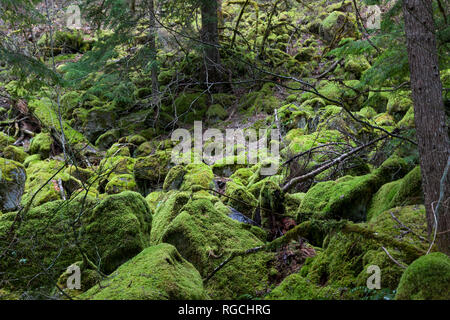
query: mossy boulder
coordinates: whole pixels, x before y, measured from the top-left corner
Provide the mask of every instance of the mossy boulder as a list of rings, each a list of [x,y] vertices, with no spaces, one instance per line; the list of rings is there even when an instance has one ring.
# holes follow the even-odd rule
[[[410,172],[403,178],[386,184],[381,187],[373,197],[369,205],[367,213],[367,220],[369,220],[381,213],[393,207],[415,204],[420,204],[424,202],[422,190],[420,167],[418,166]]]
[[[325,293],[330,290],[323,289],[298,273],[294,273],[285,278],[282,282],[265,297],[266,300],[319,300],[327,299],[331,298]]]
[[[202,278],[196,269],[180,255],[175,247],[169,244],[163,243],[145,249],[132,259],[122,265],[108,278],[104,280],[99,284],[80,296],[81,299],[96,300],[203,300],[208,298],[203,287]]]
[[[15,141],[15,139],[14,138],[9,136],[2,132],[0,132],[0,147],[1,149],[5,148],[10,145],[12,145]]]
[[[61,128],[58,115],[56,111],[57,109],[57,104],[48,98],[42,98],[40,99],[34,99],[29,101],[28,107],[45,126],[50,129],[54,129],[56,132],[60,132]],[[89,142],[88,141],[85,136],[71,127],[67,122],[63,120],[62,123],[66,140],[69,144],[74,145],[81,143],[85,144]]]
[[[106,185],[105,189],[106,193],[111,194],[116,194],[120,193],[124,191],[138,191],[138,189],[133,175],[129,174],[124,174],[120,175],[115,175],[110,179]]]
[[[171,152],[167,151],[156,151],[154,154],[144,157],[137,158],[133,171],[134,176],[137,183],[140,188],[147,190],[151,189],[155,189],[163,185],[166,176],[170,168],[171,158]]]
[[[53,288],[60,275],[74,262],[82,260],[80,250],[104,273],[110,273],[123,263],[137,254],[149,245],[152,218],[150,210],[145,200],[140,194],[132,192],[124,192],[120,194],[109,196],[100,202],[96,199],[83,193],[71,200],[53,201],[32,209],[24,216],[22,222],[15,228],[15,236],[21,239],[0,263],[2,270],[8,272],[15,281],[11,282],[11,287],[31,290],[38,289],[44,292]],[[0,215],[0,241],[8,241],[8,233],[15,218],[15,213]]]
[[[340,11],[332,11],[320,24],[319,34],[325,41],[329,43],[334,43],[336,46],[342,38],[357,37],[356,19],[354,14],[349,12],[345,13]]]
[[[47,202],[62,199],[62,191],[67,199],[72,193],[81,188],[82,184],[79,180],[67,173],[63,170],[65,165],[63,162],[55,160],[46,160],[44,161],[39,161],[31,162],[26,170],[27,174],[27,178],[24,193],[21,202],[23,206],[29,205],[38,206]],[[60,189],[60,183],[63,187],[63,190]],[[33,203],[29,203],[32,199]]]
[[[53,141],[51,135],[48,133],[40,133],[36,135],[36,136],[32,138],[30,146],[30,153],[33,154],[38,154],[40,155],[42,159],[48,158],[50,154]]]
[[[219,264],[235,250],[246,250],[264,244],[254,234],[247,230],[249,226],[235,221],[227,216],[230,211],[219,199],[203,191],[194,193],[172,191],[163,205],[159,207],[154,215],[154,227],[152,231],[152,244],[169,243],[175,246],[183,257],[192,263],[205,279]],[[262,252],[235,259],[229,263],[209,280],[206,286],[207,291],[212,299],[229,299],[236,298],[244,294],[254,295],[257,291],[265,288],[268,284],[268,264],[272,257],[271,254]]]
[[[15,210],[19,207],[22,196],[24,191],[26,179],[26,173],[25,169],[22,164],[15,161],[3,158],[0,158],[0,211],[6,212]]]
[[[116,129],[111,129],[104,133],[99,136],[95,142],[95,145],[101,150],[106,150],[112,146],[120,137],[120,130]]]
[[[397,300],[450,300],[450,258],[443,253],[438,252],[434,252],[419,258],[412,263],[404,272],[400,280],[395,298]]]
[[[328,234],[323,241],[322,248],[314,258],[308,258],[301,270],[300,274],[309,280],[314,284],[322,287],[324,291],[329,292],[338,291],[337,295],[327,297],[333,299],[362,299],[366,294],[366,283],[369,276],[368,267],[372,265],[379,266],[381,273],[381,289],[391,295],[397,287],[404,270],[391,259],[380,246],[385,247],[394,259],[405,266],[411,263],[417,256],[411,254],[403,248],[399,248],[388,240],[382,241],[367,237],[366,232],[373,233],[381,239],[396,239],[405,245],[425,251],[428,243],[421,240],[417,236],[426,237],[426,222],[423,205],[420,210],[410,207],[398,208],[397,217],[403,223],[411,225],[416,234],[409,233],[405,235],[395,220],[392,219],[388,212],[380,219],[369,224],[364,223],[351,225],[345,231],[339,231]]]
[[[372,197],[382,185],[396,178],[402,177],[405,173],[407,165],[405,160],[396,157],[392,157],[387,160],[376,170],[372,173],[361,176],[346,176],[333,181],[322,182],[318,183],[308,190],[299,208],[297,218],[298,222],[302,222],[312,217],[323,219],[348,219],[356,222],[365,221],[367,214],[367,207]]]
[[[10,146],[7,147],[3,149],[3,157],[7,159],[13,160],[20,163],[23,163],[28,156],[28,155],[23,149],[23,148],[10,145]]]

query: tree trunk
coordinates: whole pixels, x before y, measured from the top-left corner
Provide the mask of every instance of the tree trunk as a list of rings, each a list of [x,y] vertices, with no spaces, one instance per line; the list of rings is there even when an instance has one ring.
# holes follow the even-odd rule
[[[149,43],[151,54],[151,65],[152,87],[152,105],[156,107],[157,109],[156,117],[156,121],[158,121],[159,113],[158,104],[159,106],[159,95],[158,72],[157,59],[156,36],[156,21],[154,4],[154,0],[148,0],[149,10]]]
[[[435,28],[433,19],[432,0],[403,0],[403,8],[410,72],[412,95],[414,106],[415,121],[422,176],[422,184],[424,194],[429,236],[433,237],[435,224],[435,213],[438,221],[437,228],[437,244],[440,251],[450,255],[450,212],[449,208],[450,186],[450,179],[448,174],[443,178],[444,173],[450,154],[450,145],[442,96],[442,86],[439,73],[436,39],[434,32]],[[444,179],[442,199],[439,212],[434,212],[440,197],[440,178]]]
[[[202,23],[201,38],[204,52],[205,66],[205,79],[206,83],[217,82],[220,78],[219,74],[220,60],[218,45],[219,45],[218,36],[218,4],[217,0],[201,0],[201,15]]]

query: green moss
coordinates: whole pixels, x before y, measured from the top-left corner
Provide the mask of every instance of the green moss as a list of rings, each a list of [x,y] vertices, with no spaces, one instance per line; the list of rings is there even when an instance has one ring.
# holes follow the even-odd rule
[[[29,167],[30,164],[34,162],[40,161],[42,160],[40,154],[29,155],[24,161],[23,164],[25,168]]]
[[[206,188],[206,189],[210,188],[214,188],[214,184],[213,181],[214,175],[211,168],[207,165],[203,163],[197,164],[193,163],[189,164],[185,167],[186,172],[183,178],[183,181],[180,187],[180,191],[186,191],[194,189],[195,187]]]
[[[108,182],[105,188],[106,193],[111,194],[117,194],[127,190],[132,191],[137,191],[137,186],[135,181],[133,175],[129,174],[124,174],[122,175],[116,175],[111,179]]]
[[[410,107],[402,119],[398,123],[398,127],[403,129],[407,128],[408,129],[415,128],[414,107]]]
[[[385,92],[369,92],[368,99],[364,102],[364,106],[373,108],[377,113],[382,113],[386,112],[387,103],[388,103],[389,94]]]
[[[402,276],[397,290],[396,299],[401,300],[405,299],[410,300],[450,300],[450,292],[448,289],[450,286],[450,258],[444,254],[439,252],[435,252],[421,257],[415,261],[407,268]]]
[[[177,165],[170,169],[164,181],[163,190],[166,191],[172,190],[176,190],[180,188],[186,173],[186,169],[185,166],[181,165]]]
[[[132,144],[136,146],[139,146],[147,141],[148,140],[144,137],[140,135],[132,135],[134,136],[127,137],[127,142]]]
[[[135,151],[134,154],[135,157],[144,157],[152,154],[155,150],[155,145],[153,142],[147,141],[138,146]]]
[[[116,129],[111,129],[104,133],[99,136],[95,142],[95,145],[101,150],[106,150],[117,141],[120,137],[120,130]]]
[[[350,56],[346,59],[344,67],[345,70],[354,74],[356,78],[360,78],[363,72],[370,68],[370,64],[364,56]]]
[[[394,117],[397,121],[401,119],[405,114],[413,105],[409,92],[397,92],[389,94],[389,97],[387,105],[387,112]]]
[[[28,156],[28,155],[22,148],[10,145],[10,146],[7,147],[3,149],[3,154],[4,158],[13,160],[20,163],[23,163]]]
[[[26,178],[26,173],[23,165],[17,162],[8,159],[0,158],[0,210],[5,212],[14,210],[18,208],[24,190]]]
[[[285,278],[282,283],[269,293],[265,298],[267,300],[320,300],[328,298],[324,291],[318,286],[314,284],[309,280],[303,277],[300,274],[296,273]]]
[[[188,300],[192,299],[199,300],[208,298],[203,288],[202,280],[197,270],[179,254],[176,248],[169,244],[164,243],[147,248],[140,253],[135,257],[121,266],[107,279],[103,281],[97,286],[80,296],[81,299],[104,300]]]
[[[0,262],[1,268],[11,274],[11,278],[16,280],[10,284],[18,289],[32,290],[37,288],[44,293],[54,288],[56,281],[69,265],[81,260],[80,248],[93,263],[98,266],[102,272],[109,273],[113,271],[120,265],[137,254],[149,245],[151,224],[152,218],[149,207],[142,196],[133,192],[124,192],[120,194],[109,196],[99,203],[93,198],[82,194],[70,200],[53,201],[32,209],[24,216],[22,221],[15,231],[15,236],[21,239],[10,253]],[[15,218],[15,214],[0,215],[0,239],[8,239],[7,234],[9,229]],[[72,227],[76,218],[79,223]],[[42,272],[42,267],[46,268],[46,273]]]
[[[372,199],[367,212],[367,220],[370,220],[379,214],[389,209],[397,206],[423,203],[423,197],[421,185],[421,178],[420,167],[418,166],[401,179],[388,183],[382,186]]]
[[[202,196],[189,200],[189,193],[178,192],[173,194],[158,210],[154,216],[154,228],[152,232],[152,243],[166,242],[172,244],[177,248],[181,255],[193,264],[203,277],[209,275],[233,250],[245,250],[261,245],[261,241],[239,223],[231,219],[222,211],[217,209],[211,200],[211,196]],[[249,294],[254,296],[257,291],[263,289],[267,286],[268,276],[267,264],[273,255],[262,252],[235,259],[217,273],[207,284],[206,288],[212,299],[229,299],[236,298],[244,294]]]
[[[226,186],[225,195],[230,198],[224,198],[224,203],[230,206],[251,219],[254,219],[254,214],[258,204],[258,200],[242,185],[229,181]]]
[[[48,98],[43,98],[39,100],[31,100],[28,105],[30,109],[41,122],[48,128],[53,128],[55,131],[60,132],[60,128],[59,119],[57,113],[53,110],[56,110],[56,104]],[[74,145],[78,143],[87,143],[87,139],[79,132],[74,129],[70,126],[63,120],[63,127],[65,136],[68,143]]]
[[[298,210],[298,221],[301,222],[305,221],[312,216],[317,218],[334,219],[347,219],[355,221],[364,221],[366,217],[368,203],[381,186],[395,177],[400,177],[404,174],[406,167],[406,163],[402,158],[391,157],[382,164],[382,166],[370,174],[355,177],[347,176],[341,178],[334,181],[321,182],[309,189]]]
[[[249,180],[254,173],[251,169],[247,168],[239,168],[241,169],[237,169],[230,177],[231,180],[236,183],[241,184],[245,186],[248,184]]]
[[[133,171],[135,179],[139,186],[145,190],[155,188],[163,184],[165,178],[169,170],[169,166],[171,159],[171,152],[167,151],[158,151],[153,154],[146,157],[141,157],[136,159],[136,163]]]
[[[32,138],[30,146],[30,153],[33,154],[40,154],[42,159],[48,158],[50,154],[53,141],[51,135],[48,133],[40,133],[38,134]]]
[[[165,194],[163,191],[154,191],[147,195],[146,198],[145,198],[149,206],[153,213],[154,213],[161,204]]]
[[[227,118],[228,114],[226,110],[219,104],[214,104],[209,107],[206,113],[206,117],[207,115],[208,119],[215,120],[223,120]]]
[[[306,195],[306,193],[297,193],[291,194],[287,193],[284,197],[284,201],[283,206],[284,204],[284,210],[287,215],[295,219],[297,218],[297,211]]]
[[[108,157],[116,157],[118,156],[129,157],[131,156],[129,147],[125,144],[119,143],[115,143],[107,150],[106,155]]]
[[[386,113],[381,113],[383,114],[380,114],[374,118],[375,123],[379,126],[393,126],[395,122],[394,119],[390,114]]]
[[[326,42],[332,42],[333,40],[336,45],[342,38],[351,37],[357,37],[356,19],[354,13],[345,13],[338,11],[332,11],[326,18],[320,22],[319,33]],[[337,38],[335,37],[340,36]]]
[[[7,135],[2,132],[0,132],[0,147],[1,149],[5,148],[10,145],[12,145],[15,141],[15,139],[14,138]]]

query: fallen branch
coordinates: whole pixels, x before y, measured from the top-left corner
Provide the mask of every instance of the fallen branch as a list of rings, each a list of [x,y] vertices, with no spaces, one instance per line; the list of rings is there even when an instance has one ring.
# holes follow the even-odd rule
[[[386,248],[382,246],[381,248],[383,249],[383,250],[393,262],[402,268],[406,269],[407,267],[402,264],[396,260],[396,259],[392,257]]]
[[[343,161],[349,157],[375,143],[388,137],[388,134],[381,137],[373,140],[365,144],[355,148],[333,160],[308,173],[304,175],[293,178],[285,184],[282,188],[283,192],[287,191],[296,184],[303,181],[310,179],[316,176],[322,172],[339,163]]]

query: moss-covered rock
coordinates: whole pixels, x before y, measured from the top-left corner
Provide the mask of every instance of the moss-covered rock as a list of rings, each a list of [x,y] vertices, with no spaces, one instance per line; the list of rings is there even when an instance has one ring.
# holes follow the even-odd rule
[[[32,138],[30,146],[30,153],[33,154],[40,154],[41,158],[44,159],[49,157],[51,151],[51,147],[53,142],[51,135],[48,133],[40,133],[36,135],[36,136]]]
[[[220,263],[224,259],[235,250],[244,250],[256,247],[262,244],[261,240],[247,230],[245,225],[230,219],[226,214],[230,211],[215,197],[203,192],[194,193],[191,198],[191,192],[172,192],[167,201],[159,207],[154,216],[154,229],[152,229],[152,244],[164,242],[172,244],[177,248],[181,255],[194,265],[203,277],[208,276]],[[227,299],[236,298],[244,294],[255,295],[256,291],[264,289],[268,283],[268,263],[273,255],[261,252],[253,255],[235,259],[215,274],[208,282],[206,288],[211,297],[217,299]]]
[[[312,217],[323,219],[347,219],[358,222],[366,220],[367,211],[367,207],[372,197],[382,185],[396,177],[402,177],[406,170],[406,162],[400,158],[392,157],[387,160],[376,170],[372,173],[366,175],[353,177],[351,176],[346,176],[333,181],[321,182],[309,189],[298,210],[298,221],[302,222]]]
[[[337,45],[342,38],[354,37],[355,38],[358,34],[356,26],[356,19],[354,14],[349,12],[345,13],[340,11],[332,11],[320,24],[319,34],[326,42],[333,43]]]
[[[135,257],[118,268],[110,277],[80,296],[81,299],[98,300],[198,300],[208,298],[204,290],[201,276],[195,268],[179,254],[176,248],[169,244],[162,243],[145,249]]]
[[[0,158],[0,211],[6,212],[15,210],[19,207],[22,195],[24,191],[26,178],[26,173],[24,167],[19,163],[8,159]]]
[[[124,191],[137,191],[137,186],[133,175],[129,174],[124,174],[120,175],[115,175],[110,179],[106,185],[105,189],[106,193],[111,194],[116,194],[120,193]]]
[[[2,132],[0,132],[0,147],[1,149],[5,148],[10,145],[12,145],[15,141],[15,139],[14,138],[9,136]]]
[[[435,252],[421,257],[412,263],[405,271],[401,278],[395,298],[398,300],[450,300],[450,291],[448,290],[450,287],[450,258],[446,255],[439,252]]]
[[[0,263],[2,269],[11,275],[11,279],[15,279],[11,284],[13,288],[32,290],[38,288],[44,292],[50,290],[67,267],[77,261],[83,260],[80,250],[103,272],[108,274],[116,269],[120,265],[137,254],[149,245],[152,218],[150,210],[144,198],[136,192],[124,192],[117,195],[108,196],[101,202],[83,193],[73,199],[65,201],[53,201],[32,209],[24,216],[22,221],[15,229],[15,236],[21,239]],[[15,213],[0,215],[0,241],[8,241],[7,235],[15,218]]]
[[[369,205],[367,212],[367,220],[370,220],[386,210],[399,206],[414,204],[420,204],[424,202],[421,184],[421,178],[420,167],[418,166],[410,172],[404,178],[383,185],[373,197]]]
[[[3,149],[3,157],[7,159],[13,160],[20,163],[23,163],[28,156],[28,155],[23,149],[23,148],[10,145],[10,146],[7,147]]]
[[[327,291],[331,291],[327,288],[323,289],[312,282],[298,273],[294,273],[285,278],[282,283],[269,293],[265,298],[267,300],[319,300],[328,299],[332,298],[327,295]]]
[[[153,189],[157,188],[162,185],[167,174],[170,168],[171,156],[171,152],[167,151],[158,151],[153,154],[146,157],[137,158],[136,163],[134,167],[133,172],[135,179],[139,187],[145,189]]]

